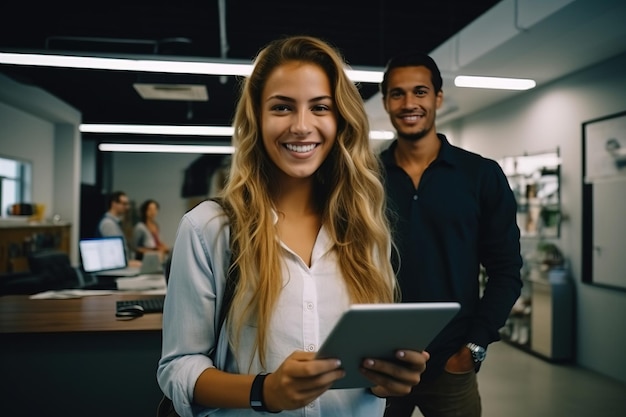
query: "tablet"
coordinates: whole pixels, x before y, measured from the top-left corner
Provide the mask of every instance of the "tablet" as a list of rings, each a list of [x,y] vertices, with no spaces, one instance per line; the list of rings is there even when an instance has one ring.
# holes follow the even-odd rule
[[[364,358],[374,358],[394,360],[394,352],[399,349],[423,351],[460,309],[460,304],[456,302],[427,302],[425,303],[364,304],[353,304],[341,317],[317,353],[316,358],[337,358],[341,360],[342,366],[346,373],[344,377],[333,384],[332,389],[369,387],[374,385],[360,373],[359,369]]]

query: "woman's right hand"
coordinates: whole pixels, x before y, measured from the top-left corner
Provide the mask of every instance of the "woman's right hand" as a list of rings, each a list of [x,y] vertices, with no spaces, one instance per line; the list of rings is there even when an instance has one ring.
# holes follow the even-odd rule
[[[311,352],[296,351],[286,358],[279,368],[265,378],[263,390],[263,396],[267,408],[273,411],[297,409],[303,407],[312,402],[332,386],[333,382],[345,376],[345,371],[340,369],[341,363],[335,359],[315,359],[315,353]]]

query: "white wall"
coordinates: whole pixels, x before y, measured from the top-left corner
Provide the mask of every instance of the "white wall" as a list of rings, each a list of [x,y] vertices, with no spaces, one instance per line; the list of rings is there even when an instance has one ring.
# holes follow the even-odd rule
[[[187,200],[181,197],[184,171],[199,155],[189,154],[140,153],[116,153],[112,155],[113,190],[121,190],[127,193],[129,199],[135,202],[137,209],[145,199],[154,199],[158,201],[160,206],[159,215],[157,219],[161,229],[161,236],[164,242],[170,246],[173,245],[178,224],[181,218],[187,209]]]
[[[21,110],[0,102],[0,155],[30,162],[33,168],[33,177],[32,192],[33,202],[45,204],[47,208],[46,217],[50,216],[53,208],[53,176],[49,174],[54,171],[54,124],[41,119]],[[36,148],[39,152],[32,152]]]
[[[18,83],[0,73],[0,154],[11,157],[27,160],[33,162],[33,183],[32,198],[34,203],[42,203],[46,205],[46,218],[58,213],[63,220],[71,224],[71,242],[78,242],[80,181],[81,159],[81,143],[78,128],[81,118],[80,113],[66,103],[38,88]],[[71,245],[70,257],[74,265],[78,263],[78,245]]]
[[[559,146],[562,158],[562,208],[567,217],[562,225],[560,238],[555,240],[568,259],[577,294],[576,340],[577,362],[582,366],[626,382],[626,361],[623,356],[626,343],[626,326],[622,323],[626,313],[626,292],[587,285],[581,282],[582,218],[582,123],[594,119],[626,110],[626,54],[569,76],[542,88],[523,93],[519,97],[444,126],[438,126],[440,132],[452,134],[457,144],[467,149],[495,159],[508,156],[552,150]],[[622,274],[626,271],[615,271]]]

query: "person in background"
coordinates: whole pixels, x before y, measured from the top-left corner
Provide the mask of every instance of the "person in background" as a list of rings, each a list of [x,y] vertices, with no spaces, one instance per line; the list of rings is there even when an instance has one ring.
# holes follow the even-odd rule
[[[350,303],[393,303],[396,287],[391,260],[391,237],[386,218],[384,192],[379,161],[369,146],[369,125],[363,102],[355,85],[346,77],[344,60],[332,46],[316,38],[302,36],[274,40],[258,53],[252,74],[244,80],[234,119],[234,154],[229,176],[219,204],[211,200],[200,203],[182,217],[175,241],[163,316],[163,345],[157,372],[159,385],[181,416],[254,416],[261,412],[280,412],[285,416],[382,416],[387,396],[406,395],[419,380],[429,354],[401,349],[396,352],[397,362],[364,358],[362,373],[372,381],[373,388],[328,390],[344,373],[336,359],[315,359],[317,349]],[[231,255],[232,248],[239,278],[223,328],[216,328]]]
[[[422,380],[408,396],[389,399],[385,417],[411,416],[416,405],[425,417],[480,416],[482,410],[476,375],[490,343],[499,340],[499,333],[521,291],[521,276],[520,233],[516,221],[516,202],[506,177],[496,162],[451,145],[445,136],[437,133],[435,124],[436,112],[443,100],[442,79],[437,64],[428,56],[419,52],[393,57],[387,64],[380,88],[385,109],[397,133],[397,139],[380,154],[385,170],[385,183],[388,206],[399,257],[395,265],[404,302],[458,301],[461,305],[461,311],[425,350],[432,354]],[[479,271],[482,263],[488,277],[482,298],[479,282]],[[407,331],[420,332],[419,323],[407,323]]]
[[[123,239],[127,258],[132,260],[131,252],[122,226],[122,222],[129,211],[130,205],[129,199],[125,192],[121,191],[115,191],[109,195],[108,202],[108,211],[105,212],[98,225],[96,236],[98,237],[121,236]]]
[[[165,255],[169,253],[169,247],[161,241],[159,225],[156,221],[160,207],[158,202],[152,199],[148,199],[141,204],[139,211],[140,221],[136,223],[133,229],[133,246],[136,259],[141,260],[145,252],[157,252],[161,255],[161,259],[165,259]]]

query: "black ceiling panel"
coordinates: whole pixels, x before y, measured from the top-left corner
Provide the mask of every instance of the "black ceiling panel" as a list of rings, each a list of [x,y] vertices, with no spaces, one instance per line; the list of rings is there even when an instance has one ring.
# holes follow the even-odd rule
[[[499,1],[491,0],[454,0],[420,1],[380,0],[376,2],[363,2],[319,0],[315,2],[279,1],[223,0],[225,6],[220,16],[220,2],[216,0],[117,0],[81,2],[59,0],[54,2],[13,1],[1,6],[5,22],[8,15],[13,24],[0,25],[0,50],[16,49],[110,53],[154,54],[251,60],[264,44],[280,36],[292,34],[306,34],[321,37],[336,46],[351,66],[382,67],[391,56],[410,50],[432,51]],[[127,72],[23,67],[0,65],[0,72],[25,83],[39,86],[81,111],[85,123],[206,124],[227,125],[231,123],[240,79],[232,77],[196,76],[145,74]],[[141,99],[132,84],[140,81],[184,84],[189,83],[206,85],[209,96],[209,102],[185,102]],[[377,91],[376,85],[364,84],[359,87],[365,100]]]

